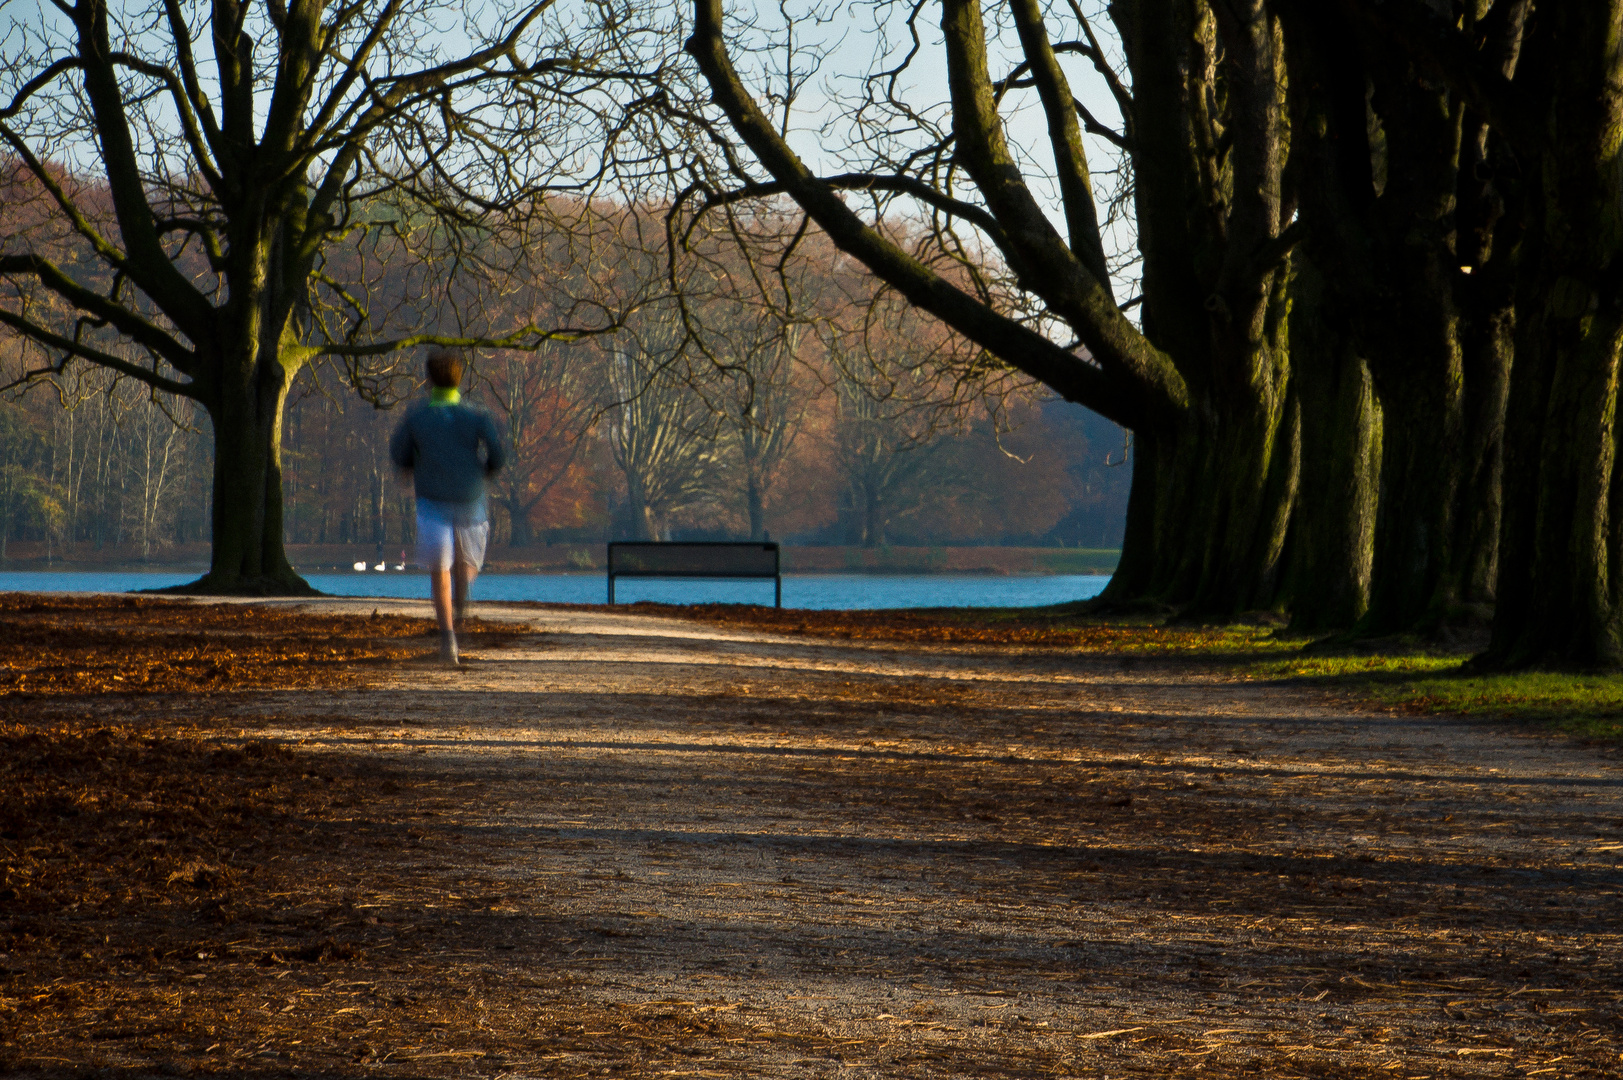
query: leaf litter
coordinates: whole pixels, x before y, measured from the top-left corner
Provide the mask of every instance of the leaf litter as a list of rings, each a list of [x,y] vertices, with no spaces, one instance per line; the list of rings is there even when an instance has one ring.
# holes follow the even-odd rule
[[[497,624],[468,674],[402,666],[422,651],[426,622],[238,605],[7,600],[4,663],[20,676],[83,659],[107,688],[153,668],[165,640],[236,661],[228,687],[186,663],[111,694],[56,675],[0,698],[0,1071],[60,1076],[212,1073],[437,1076],[1615,1076],[1622,1061],[1617,772],[1520,769],[1504,753],[1557,751],[1427,717],[1390,731],[1394,719],[1329,715],[1277,689],[1225,685],[1156,663],[989,652],[962,681],[963,661],[915,640],[906,656],[926,673],[895,674],[838,644],[728,646],[770,663],[766,670],[715,662],[704,643],[661,665],[646,641],[614,636],[641,616]],[[72,625],[109,630],[128,650],[64,639]]]

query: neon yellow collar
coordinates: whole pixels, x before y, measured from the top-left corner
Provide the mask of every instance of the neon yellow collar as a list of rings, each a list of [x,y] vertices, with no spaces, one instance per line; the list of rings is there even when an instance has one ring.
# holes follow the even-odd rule
[[[441,387],[433,387],[431,394],[431,405],[453,405],[460,402],[460,393],[458,388],[454,387],[445,388]]]

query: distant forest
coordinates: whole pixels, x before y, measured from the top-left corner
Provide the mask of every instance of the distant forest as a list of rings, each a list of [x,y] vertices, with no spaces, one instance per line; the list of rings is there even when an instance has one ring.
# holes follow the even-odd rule
[[[495,416],[517,453],[490,491],[496,544],[599,541],[651,535],[682,540],[760,536],[801,544],[1119,546],[1131,470],[1123,466],[1124,432],[1091,412],[1062,401],[1008,402],[1000,434],[990,417],[885,406],[839,380],[797,379],[775,459],[752,480],[744,436],[715,401],[677,380],[653,380],[638,402],[604,404],[616,380],[604,377],[579,401],[564,391],[582,381],[542,356],[487,357],[469,377],[466,397]],[[23,398],[0,401],[0,560],[11,541],[123,549],[160,562],[173,544],[208,541],[213,440],[204,411],[95,369],[81,369],[82,380],[67,386],[37,386]],[[402,408],[380,409],[306,371],[289,400],[282,439],[287,542],[297,544],[410,545],[413,530],[411,492],[394,476],[385,444]],[[642,513],[631,492],[642,488]]]
[[[494,245],[479,258],[505,267],[498,288],[439,283],[405,252],[393,211],[379,203],[366,209],[377,218],[326,253],[322,281],[343,281],[352,303],[368,298],[366,322],[397,334],[469,334],[469,320],[567,329],[523,348],[466,347],[465,398],[492,413],[514,452],[490,491],[496,545],[640,539],[767,538],[808,545],[997,545],[1119,547],[1131,477],[1124,429],[1051,394],[886,291],[814,230],[785,244],[768,215],[731,220],[719,233],[690,235],[678,274],[666,262],[662,207],[556,198],[537,203],[557,226],[519,254]],[[166,547],[210,541],[216,443],[208,412],[194,400],[163,389],[169,366],[84,319],[64,326],[134,372],[151,368],[159,382],[82,361],[0,329],[0,368],[10,387],[0,398],[0,561],[14,540],[79,552],[84,545],[162,561]],[[376,356],[335,357],[298,366],[285,400],[280,439],[283,543],[409,546],[413,540],[412,497],[387,460],[387,440],[405,402],[422,391],[423,348]],[[50,208],[33,175],[12,165],[0,208],[0,239],[19,244]],[[65,175],[86,205],[108,214],[105,186]],[[298,333],[313,338],[331,313],[312,301],[300,311]],[[34,240],[69,262],[83,254],[70,234]],[[195,251],[180,260],[186,274],[208,280],[211,266]],[[67,320],[71,314],[45,295],[29,310]]]

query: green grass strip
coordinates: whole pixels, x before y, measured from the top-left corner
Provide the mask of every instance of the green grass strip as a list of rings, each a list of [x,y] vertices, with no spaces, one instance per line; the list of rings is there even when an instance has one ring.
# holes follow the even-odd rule
[[[1544,672],[1482,673],[1467,669],[1468,656],[1415,652],[1338,655],[1305,655],[1257,662],[1244,669],[1250,677],[1286,681],[1303,681],[1353,694],[1381,704],[1427,712],[1514,720],[1544,725],[1578,737],[1609,742],[1623,741],[1623,676]]]

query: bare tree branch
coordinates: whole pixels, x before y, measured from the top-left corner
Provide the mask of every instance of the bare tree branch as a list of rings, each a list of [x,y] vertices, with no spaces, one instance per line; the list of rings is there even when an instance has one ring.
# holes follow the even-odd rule
[[[1124,423],[1139,423],[1143,415],[1133,400],[1106,373],[1065,351],[1040,334],[1007,319],[948,282],[856,217],[835,194],[834,189],[813,176],[748,94],[732,65],[722,36],[720,0],[695,0],[695,26],[686,46],[709,82],[715,102],[727,115],[735,131],[777,181],[815,219],[841,249],[851,253],[911,301],[1070,399],[1084,401],[1091,407]]]
[[[137,379],[159,390],[190,398],[196,398],[197,388],[192,384],[179,382],[160,375],[154,370],[143,368],[115,355],[63,336],[45,327],[0,308],[0,322],[38,343],[60,350],[65,356],[62,362],[42,369],[29,370],[0,385],[0,393],[36,379],[61,373],[70,358],[83,359]]]

